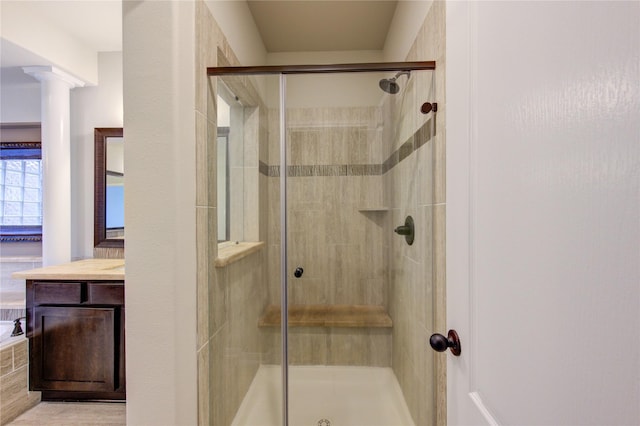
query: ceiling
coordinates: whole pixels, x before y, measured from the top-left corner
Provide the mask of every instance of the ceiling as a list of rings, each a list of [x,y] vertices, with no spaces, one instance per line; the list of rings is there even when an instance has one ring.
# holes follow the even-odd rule
[[[294,1],[247,1],[248,5],[263,41],[268,52],[336,51],[355,50],[382,50],[398,1],[349,1],[345,0],[321,1]]]

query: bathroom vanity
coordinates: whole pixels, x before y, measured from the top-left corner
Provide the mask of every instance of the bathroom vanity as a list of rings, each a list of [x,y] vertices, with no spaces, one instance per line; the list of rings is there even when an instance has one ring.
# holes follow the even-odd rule
[[[42,400],[76,400],[99,399],[124,400],[126,395],[125,368],[125,314],[124,291],[124,259],[88,259],[75,262],[14,273],[13,278],[26,278],[26,312],[27,318],[26,335],[29,340],[29,376],[30,390],[42,391]]]

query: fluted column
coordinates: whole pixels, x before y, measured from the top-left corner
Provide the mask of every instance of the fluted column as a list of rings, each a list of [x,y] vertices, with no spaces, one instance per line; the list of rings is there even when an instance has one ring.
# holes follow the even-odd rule
[[[67,73],[52,66],[23,67],[24,72],[40,81],[41,85],[41,121],[42,143],[42,198],[43,213],[42,260],[44,266],[68,262],[71,260],[71,181],[70,130],[70,92],[72,88],[85,86],[83,82]]]

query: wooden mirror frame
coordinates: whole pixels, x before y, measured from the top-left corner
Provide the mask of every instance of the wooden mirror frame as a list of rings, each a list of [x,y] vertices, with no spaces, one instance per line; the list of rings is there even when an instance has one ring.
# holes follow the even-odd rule
[[[105,248],[124,247],[124,239],[107,239],[106,234],[106,141],[108,137],[123,137],[123,128],[95,128],[94,131],[94,199],[94,248]]]

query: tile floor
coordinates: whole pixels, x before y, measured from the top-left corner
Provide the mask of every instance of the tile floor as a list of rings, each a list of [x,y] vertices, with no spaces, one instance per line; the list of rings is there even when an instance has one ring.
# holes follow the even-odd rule
[[[105,403],[87,402],[76,403],[68,402],[42,402],[21,415],[8,425],[49,426],[91,426],[95,425],[106,426],[106,425],[115,426],[126,425],[126,403],[109,402]]]

